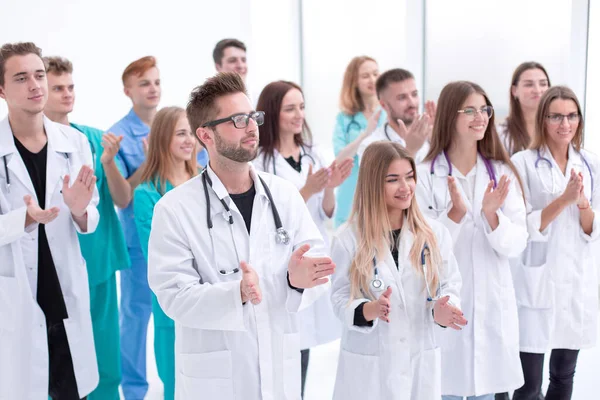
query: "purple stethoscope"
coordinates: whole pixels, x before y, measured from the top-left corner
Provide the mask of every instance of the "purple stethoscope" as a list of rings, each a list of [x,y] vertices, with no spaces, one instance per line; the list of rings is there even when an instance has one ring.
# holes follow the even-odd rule
[[[534,165],[536,170],[537,175],[543,187],[548,193],[555,194],[559,192],[560,188],[556,181],[554,173],[556,169],[552,163],[548,158],[542,156],[539,149],[537,151],[537,158]],[[540,170],[539,165],[540,161],[546,163],[550,168],[550,172],[552,183],[552,189],[550,190],[547,186],[545,182],[540,175]],[[591,168],[588,162],[581,152],[579,152],[582,161],[588,170],[590,175],[591,185],[591,193],[595,192],[594,191],[594,180]],[[590,201],[591,204],[591,198]]]
[[[494,183],[493,187],[496,188],[497,184],[497,181],[494,169],[490,161],[479,152],[478,153],[482,158],[486,168],[489,177]],[[439,155],[438,153],[431,162],[430,169],[430,174],[432,178],[432,186],[433,188],[433,181],[436,176],[435,171],[435,164]],[[437,209],[435,206],[435,200],[434,191],[432,188],[431,192],[431,199],[429,208],[438,212],[445,211],[445,208]],[[443,154],[445,159],[448,167],[448,176],[453,176],[453,168],[446,151],[444,149]],[[444,203],[444,208],[447,203],[447,195],[448,191],[446,189],[446,197]]]

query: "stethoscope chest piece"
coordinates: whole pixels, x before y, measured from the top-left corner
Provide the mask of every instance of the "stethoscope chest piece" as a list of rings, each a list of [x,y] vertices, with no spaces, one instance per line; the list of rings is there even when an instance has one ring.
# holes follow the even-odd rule
[[[374,290],[378,291],[382,289],[383,287],[383,280],[377,277],[376,277],[371,281],[371,285]]]
[[[276,233],[276,242],[279,244],[288,245],[290,242],[290,238],[288,232],[282,227],[278,227]]]

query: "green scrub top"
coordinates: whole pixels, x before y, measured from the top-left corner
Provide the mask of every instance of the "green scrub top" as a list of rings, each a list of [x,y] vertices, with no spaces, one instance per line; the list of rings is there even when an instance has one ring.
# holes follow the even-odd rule
[[[104,170],[100,160],[103,150],[101,143],[103,131],[90,127],[71,123],[70,125],[84,134],[88,139],[91,149],[94,162],[95,175],[97,179],[96,183],[99,194],[99,202],[97,207],[100,217],[96,231],[91,234],[79,235],[80,248],[87,265],[89,285],[94,286],[106,281],[118,270],[130,268],[130,262],[124,235],[117,215]]]

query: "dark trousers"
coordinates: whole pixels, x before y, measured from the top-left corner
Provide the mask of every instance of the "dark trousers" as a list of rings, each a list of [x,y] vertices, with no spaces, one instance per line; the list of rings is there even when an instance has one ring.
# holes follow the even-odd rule
[[[58,322],[54,322],[47,321],[47,332],[49,356],[49,396],[54,400],[80,400],[78,390],[70,349],[66,332],[63,321]]]
[[[302,399],[304,396],[305,386],[308,366],[309,362],[310,349],[304,349],[306,350],[301,350],[301,393]]]
[[[572,395],[575,371],[579,350],[555,349],[551,351],[550,366],[550,383],[544,400],[570,400]],[[520,355],[525,381],[524,385],[515,391],[513,400],[539,400],[544,398],[541,392],[541,388],[543,377],[544,354],[525,353],[521,351]]]
[[[496,393],[495,396],[495,400],[510,400],[509,394],[507,393]]]

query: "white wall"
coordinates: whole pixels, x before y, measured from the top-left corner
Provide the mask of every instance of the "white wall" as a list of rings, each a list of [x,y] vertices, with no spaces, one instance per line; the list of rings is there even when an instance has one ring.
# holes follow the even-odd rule
[[[588,54],[588,65],[587,84],[585,112],[585,148],[600,155],[600,90],[600,73],[600,4],[596,1],[591,1],[590,8]]]
[[[61,55],[73,61],[77,98],[71,120],[105,129],[122,117],[130,109],[130,100],[122,93],[121,72],[131,61],[146,55],[155,55],[158,60],[163,90],[161,107],[172,105],[185,106],[191,89],[215,73],[212,52],[217,41],[226,37],[233,37],[244,41],[248,48],[249,75],[248,83],[251,93],[257,93],[271,78],[299,80],[298,26],[293,24],[297,7],[296,1],[280,2],[273,0],[228,0],[219,2],[175,0],[165,1],[153,0],[141,1],[105,0],[101,2],[58,0],[53,1],[31,0],[25,10],[19,2],[9,1],[2,5],[1,42],[32,41],[42,48],[44,55]],[[6,104],[0,100],[0,118],[6,114]]]
[[[582,101],[584,97],[585,55],[585,41],[587,14],[587,0],[504,0],[500,1],[456,0],[450,2],[442,0],[428,0],[426,12],[427,39],[426,52],[426,88],[427,98],[436,99],[444,85],[453,80],[470,80],[480,84],[489,95],[499,116],[504,117],[508,110],[510,80],[516,66],[525,61],[538,61],[546,67],[553,85],[565,84],[573,88]]]

